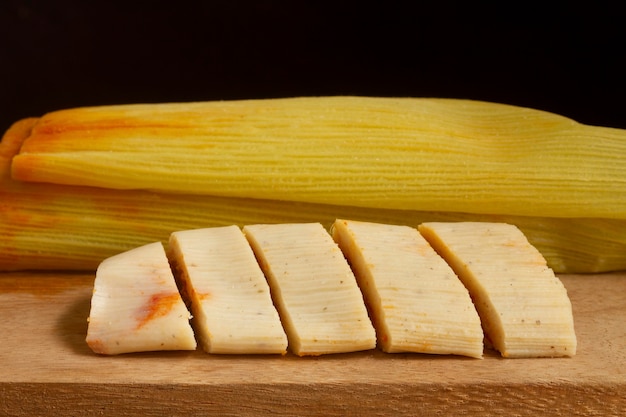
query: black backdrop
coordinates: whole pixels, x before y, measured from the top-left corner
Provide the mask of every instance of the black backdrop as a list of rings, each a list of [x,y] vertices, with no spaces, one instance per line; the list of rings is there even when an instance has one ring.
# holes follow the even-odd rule
[[[452,2],[282,1],[159,1],[0,0],[0,131],[20,117],[35,116],[60,108],[119,103],[204,100],[343,94],[394,96],[426,96],[480,99],[533,107],[562,114],[586,123],[626,128],[625,89],[626,20],[618,1],[611,7],[585,1],[552,7],[548,1],[535,5],[531,2]]]

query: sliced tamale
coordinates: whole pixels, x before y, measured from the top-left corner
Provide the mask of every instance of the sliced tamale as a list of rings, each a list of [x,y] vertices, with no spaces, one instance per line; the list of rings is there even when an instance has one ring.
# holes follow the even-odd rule
[[[270,286],[275,304],[288,337],[290,351],[299,356],[313,356],[373,349],[376,345],[376,334],[370,320],[360,291],[353,273],[343,255],[326,230],[318,223],[246,225],[243,230],[264,272]]]
[[[351,265],[363,294],[375,327],[379,346],[383,351],[391,353],[404,352],[415,352],[435,354],[454,354],[480,358],[483,354],[483,333],[480,320],[467,290],[451,268],[435,251],[416,229],[411,227],[340,219],[333,223],[332,235]]]
[[[521,231],[514,226],[503,223],[471,222],[461,222],[447,223],[433,222],[420,225],[419,230],[437,251],[451,266],[468,289],[479,313],[486,336],[493,346],[505,357],[515,358],[530,357],[550,357],[575,356],[577,346],[572,307],[565,287],[546,264],[545,259],[526,239]]]
[[[204,350],[208,353],[237,354],[285,354],[287,347],[287,339],[275,307],[272,302],[267,282],[244,235],[239,227],[235,226],[218,227],[177,231],[170,236],[168,257],[181,288],[191,306],[194,317],[192,323],[195,332]]]
[[[196,350],[196,341],[189,321],[191,317],[179,292],[162,244],[158,242],[153,242],[113,256],[103,260],[96,271],[86,341],[94,352],[111,355],[124,353],[166,350]]]

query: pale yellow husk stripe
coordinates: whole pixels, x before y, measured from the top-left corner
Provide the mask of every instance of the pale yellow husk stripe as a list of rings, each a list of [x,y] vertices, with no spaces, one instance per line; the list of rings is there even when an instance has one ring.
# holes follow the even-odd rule
[[[518,225],[547,259],[550,266],[557,272],[597,272],[626,269],[626,221],[619,219],[570,219],[477,215],[458,213],[438,213],[391,210],[362,209],[348,206],[332,206],[261,200],[159,194],[78,189],[78,187],[44,187],[34,184],[26,190],[0,191],[0,221],[4,238],[0,240],[0,270],[49,269],[92,270],[105,258],[143,244],[158,240],[166,244],[170,232],[202,227],[253,224],[261,222],[275,223],[320,221],[328,227],[337,217],[416,226],[424,221],[455,221],[472,220],[503,221]]]
[[[121,189],[148,189],[166,192],[265,199],[405,210],[460,212],[558,217],[597,217],[626,218],[626,132],[622,130],[585,126],[560,116],[526,108],[467,100],[357,97],[306,97],[285,99],[114,106],[67,110],[44,115],[12,163],[14,179]]]
[[[320,222],[328,227],[338,218],[416,226],[425,221],[443,221],[482,220],[515,224],[525,233],[531,243],[538,248],[555,272],[599,272],[626,269],[626,219],[604,218],[552,218],[544,215],[530,216],[496,215],[362,208],[349,205],[317,204],[274,200],[176,194],[21,182],[10,179],[10,166],[12,159],[38,119],[32,118],[17,122],[6,132],[0,144],[0,254],[0,270],[49,269],[94,270],[103,259],[144,244],[159,240],[166,244],[172,231],[218,226],[295,222]]]

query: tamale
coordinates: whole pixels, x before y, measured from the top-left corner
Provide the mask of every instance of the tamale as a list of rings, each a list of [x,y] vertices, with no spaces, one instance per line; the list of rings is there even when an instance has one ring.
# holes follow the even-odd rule
[[[296,98],[85,107],[49,113],[38,121],[11,164],[14,179],[121,189],[145,189],[166,192],[315,203],[390,209],[556,217],[626,218],[626,130],[586,126],[565,117],[533,109],[489,102],[449,99],[357,97],[300,97]]]
[[[546,214],[527,216],[505,214],[383,209],[334,204],[321,204],[293,201],[162,192],[143,190],[121,190],[84,186],[76,186],[18,181],[10,177],[11,164],[27,138],[33,138],[32,129],[42,122],[38,117],[17,121],[5,134],[0,143],[0,229],[4,235],[0,242],[0,270],[49,269],[95,270],[102,259],[144,244],[159,240],[166,244],[172,231],[207,227],[267,223],[320,222],[328,227],[338,218],[415,226],[427,221],[487,221],[511,223],[517,225],[547,260],[550,267],[559,273],[599,272],[626,269],[626,219],[606,217],[552,217]],[[88,130],[82,130],[83,142],[89,142],[91,137]],[[624,195],[615,195],[615,202],[620,202]],[[183,130],[177,136],[183,142]],[[394,187],[402,188],[401,182]]]

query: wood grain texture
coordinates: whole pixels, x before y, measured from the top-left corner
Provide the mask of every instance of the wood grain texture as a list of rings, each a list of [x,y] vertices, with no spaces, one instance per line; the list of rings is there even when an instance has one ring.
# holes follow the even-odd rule
[[[60,415],[136,415],[140,416],[187,415],[326,415],[476,415],[493,414],[519,416],[553,415],[558,416],[623,415],[626,410],[626,273],[579,276],[561,276],[573,303],[579,353],[571,359],[503,359],[489,351],[483,360],[469,358],[415,354],[386,354],[376,350],[303,359],[295,356],[231,356],[209,355],[201,351],[134,354],[109,357],[92,354],[85,341],[93,277],[87,274],[41,273],[0,273],[0,380],[0,415],[15,416]]]

